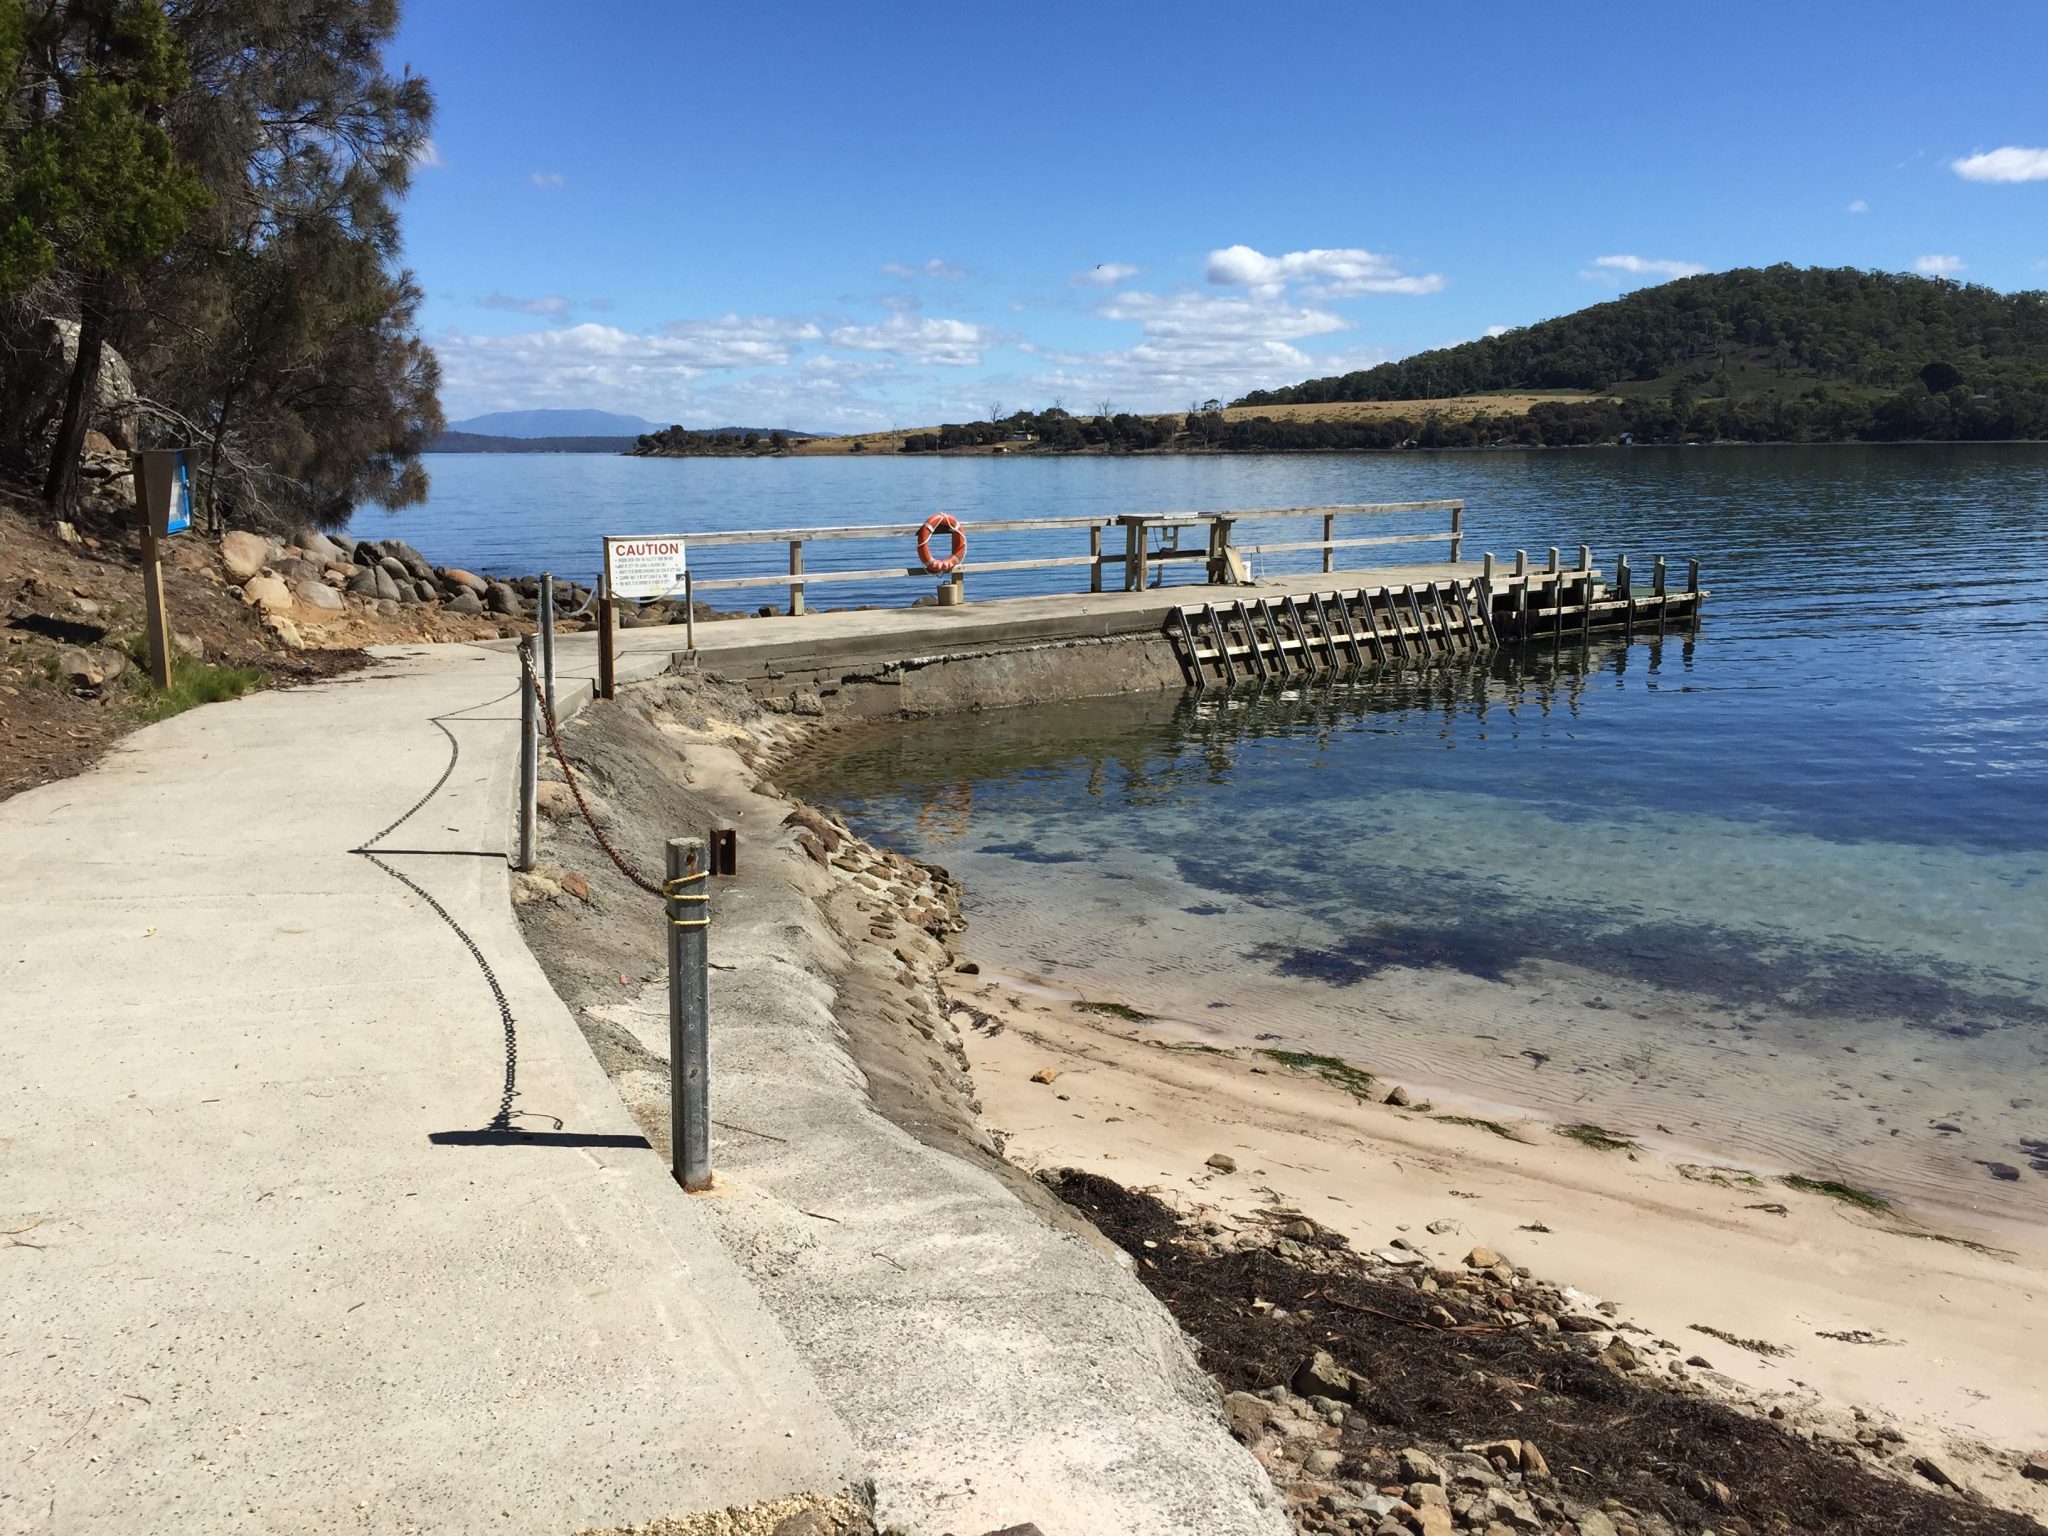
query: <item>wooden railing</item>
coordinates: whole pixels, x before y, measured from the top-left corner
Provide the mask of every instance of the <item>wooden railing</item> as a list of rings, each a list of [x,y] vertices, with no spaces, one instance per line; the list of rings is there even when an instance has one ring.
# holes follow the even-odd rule
[[[1104,569],[1118,569],[1120,590],[1143,591],[1151,574],[1173,561],[1203,559],[1209,584],[1229,584],[1243,578],[1245,558],[1320,548],[1323,571],[1332,571],[1336,549],[1447,542],[1452,563],[1461,559],[1464,502],[1455,499],[1412,502],[1271,508],[1213,513],[1185,512],[983,520],[962,524],[970,542],[983,535],[1087,530],[1089,553],[1014,559],[967,559],[948,577],[960,601],[966,577],[982,574],[1088,567],[1091,593],[1104,590]],[[808,569],[805,558],[806,544],[896,538],[915,540],[921,524],[899,524],[723,531],[685,535],[691,550],[767,545],[787,545],[788,573],[690,577],[691,592],[788,587],[790,613],[804,613],[806,589],[818,585],[933,579],[921,564],[860,569]],[[1434,511],[1449,512],[1449,528],[1337,538],[1338,519]],[[1238,523],[1321,517],[1323,537],[1243,545],[1233,542]],[[1104,553],[1104,531],[1122,529],[1124,549]],[[1200,547],[1181,547],[1180,532],[1194,527],[1204,531]]]

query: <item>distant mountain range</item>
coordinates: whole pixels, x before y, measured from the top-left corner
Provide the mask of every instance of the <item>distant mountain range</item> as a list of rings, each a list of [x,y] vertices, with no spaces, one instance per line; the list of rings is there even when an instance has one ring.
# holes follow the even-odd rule
[[[622,454],[630,452],[639,440],[637,436],[522,437],[478,434],[464,431],[445,431],[429,442],[425,451],[431,453],[555,453]]]
[[[597,410],[571,409],[539,409],[519,411],[501,411],[448,423],[448,432],[500,438],[633,438],[664,425],[633,416]]]

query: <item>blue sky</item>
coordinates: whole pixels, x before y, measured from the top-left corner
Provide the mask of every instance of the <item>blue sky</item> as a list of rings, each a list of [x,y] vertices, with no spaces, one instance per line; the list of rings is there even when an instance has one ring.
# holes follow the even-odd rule
[[[2009,290],[2048,284],[2048,4],[1627,5],[734,5],[411,0],[394,59],[428,76],[439,102],[434,144],[406,206],[407,256],[427,296],[422,322],[442,357],[448,415],[537,406],[599,407],[698,426],[738,423],[840,431],[980,418],[990,405],[1161,410],[1359,366],[1556,315],[1679,272],[1776,262],[1935,271]]]

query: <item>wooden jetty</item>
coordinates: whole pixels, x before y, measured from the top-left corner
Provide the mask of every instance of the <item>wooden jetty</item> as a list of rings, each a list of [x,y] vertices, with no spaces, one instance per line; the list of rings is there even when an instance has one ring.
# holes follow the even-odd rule
[[[1592,565],[1589,548],[1581,546],[1576,567],[1563,567],[1554,547],[1547,567],[1532,570],[1521,553],[1512,572],[1497,573],[1490,553],[1476,577],[1321,590],[1179,605],[1166,614],[1162,628],[1189,685],[1263,683],[1488,653],[1504,644],[1584,638],[1595,631],[1631,633],[1640,624],[1658,628],[1695,619],[1708,592],[1699,586],[1699,561],[1688,559],[1684,587],[1673,588],[1665,558],[1655,558],[1648,590],[1637,590],[1628,556],[1621,557],[1611,584]]]

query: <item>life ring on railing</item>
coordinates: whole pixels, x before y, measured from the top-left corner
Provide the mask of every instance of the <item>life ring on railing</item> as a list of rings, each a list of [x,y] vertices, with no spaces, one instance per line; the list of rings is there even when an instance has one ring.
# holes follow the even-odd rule
[[[917,552],[924,569],[931,574],[948,574],[955,570],[963,560],[967,545],[966,536],[958,519],[948,513],[938,513],[930,517],[923,525],[918,535]],[[944,559],[935,559],[931,550],[931,541],[934,534],[940,532],[950,533],[951,551]]]

